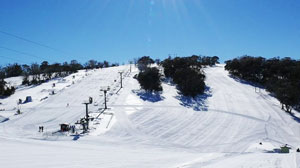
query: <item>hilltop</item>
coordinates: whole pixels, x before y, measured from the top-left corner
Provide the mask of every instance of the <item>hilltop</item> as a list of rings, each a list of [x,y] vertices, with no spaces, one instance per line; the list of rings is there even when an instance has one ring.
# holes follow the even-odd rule
[[[138,72],[137,68],[130,69],[128,64],[123,66],[91,70],[87,71],[82,70],[67,77],[54,79],[48,82],[35,86],[17,87],[15,94],[5,99],[1,99],[0,115],[7,120],[0,123],[1,165],[8,167],[128,167],[149,167],[154,168],[161,167],[184,168],[209,167],[297,167],[299,163],[299,154],[295,152],[300,145],[300,132],[298,119],[281,110],[280,102],[263,89],[257,90],[251,84],[234,79],[224,69],[224,65],[220,65],[204,68],[207,87],[204,94],[193,99],[181,96],[173,83],[167,80],[162,82],[163,93],[159,94],[148,94],[142,91],[137,80],[133,78]],[[93,97],[93,103],[89,105],[90,116],[95,118],[90,124],[90,131],[79,136],[69,133],[59,133],[59,124],[66,123],[73,125],[85,115],[85,107],[84,102],[88,101],[89,97]],[[289,154],[280,154],[273,151],[286,143],[292,148]],[[107,103],[108,109],[102,114],[104,101],[103,86],[111,87],[107,94]],[[33,101],[22,105],[17,105],[18,98],[24,100],[27,96],[31,96]],[[16,85],[20,84],[21,77],[7,79]],[[123,71],[123,88],[120,89],[120,71]],[[44,132],[38,132],[38,126],[44,126]],[[19,107],[21,114],[14,115]]]

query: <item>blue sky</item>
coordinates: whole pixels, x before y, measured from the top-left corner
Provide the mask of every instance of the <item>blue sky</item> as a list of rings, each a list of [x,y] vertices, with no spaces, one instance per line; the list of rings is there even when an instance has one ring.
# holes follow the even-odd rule
[[[295,0],[177,0],[55,0],[0,0],[0,30],[51,47],[52,49],[34,44],[0,33],[0,65],[17,62],[26,63],[40,62],[47,59],[50,63],[68,61],[75,59],[83,63],[90,59],[101,61],[106,60],[113,62],[125,63],[134,58],[149,55],[154,58],[164,59],[170,54],[180,56],[189,56],[193,54],[202,55],[219,56],[222,61],[247,54],[255,56],[274,57],[291,57],[295,59],[300,59],[300,2]]]

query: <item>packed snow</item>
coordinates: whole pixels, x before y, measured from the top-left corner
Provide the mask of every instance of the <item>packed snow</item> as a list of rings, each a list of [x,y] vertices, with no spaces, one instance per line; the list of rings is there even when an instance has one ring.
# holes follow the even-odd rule
[[[245,168],[256,167],[271,167],[294,168],[299,167],[300,158],[296,150],[300,145],[300,137],[299,120],[283,111],[278,101],[263,89],[256,89],[248,83],[231,78],[223,65],[205,68],[207,90],[206,88],[205,94],[193,99],[181,96],[172,82],[166,80],[162,81],[163,90],[162,94],[149,94],[141,91],[137,80],[132,77],[139,72],[134,66],[131,73],[128,65],[123,66],[85,71],[83,70],[64,78],[58,78],[37,86],[19,86],[23,78],[16,78],[8,79],[12,85],[18,86],[15,94],[5,99],[0,99],[0,166],[9,168],[22,167],[38,168],[43,167],[71,167],[140,168],[189,168],[210,167],[214,168],[225,167],[241,167]],[[93,97],[93,103],[89,105],[89,115],[95,119],[90,122],[90,132],[81,135],[82,130],[76,126],[78,134],[58,132],[59,124],[66,123],[73,125],[81,118],[85,116],[85,107],[84,102],[88,101],[89,97]],[[104,111],[104,92],[99,90],[108,85],[110,89],[107,94],[108,109]],[[291,148],[290,153],[285,154],[276,152],[279,148],[286,144]],[[27,96],[31,96],[33,101],[23,104],[16,104],[21,98],[23,102]],[[120,71],[123,71],[123,88],[120,88]],[[38,131],[39,126],[44,126],[44,132]],[[18,108],[22,114],[15,115]]]

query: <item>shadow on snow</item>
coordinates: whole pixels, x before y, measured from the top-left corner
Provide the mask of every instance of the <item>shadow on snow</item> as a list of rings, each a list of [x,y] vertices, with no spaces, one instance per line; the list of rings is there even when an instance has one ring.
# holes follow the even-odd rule
[[[300,123],[300,118],[296,116],[293,112],[285,112],[292,117],[292,119],[299,123]],[[293,110],[297,112],[299,111],[295,110]]]
[[[261,85],[257,83],[248,81],[243,79],[240,79],[240,78],[230,74],[228,76],[233,79],[237,82],[247,85],[248,85],[261,89],[265,89],[264,86]]]
[[[161,92],[152,92],[154,93],[143,91],[145,90],[133,90],[132,92],[141,98],[142,100],[152,102],[157,102],[161,101],[165,99],[165,97],[161,96]]]
[[[261,89],[265,89],[264,86],[260,85],[261,84],[256,84],[256,83],[244,80],[239,78],[235,76],[230,74],[229,77],[233,79],[237,82],[244,84],[249,85],[253,87],[255,87]],[[300,123],[300,118],[298,117],[293,113],[289,113],[287,111],[287,114],[289,114],[293,119],[299,123]],[[268,93],[268,96],[272,97],[278,100],[274,94],[275,93]],[[259,94],[263,99],[267,99],[266,96],[262,95],[264,94]],[[300,112],[298,109],[293,108],[294,110],[295,111]]]
[[[171,86],[175,86],[177,85],[173,82],[172,78],[162,78],[162,82]]]
[[[181,95],[175,96],[175,98],[179,100],[181,105],[188,108],[193,108],[193,110],[198,111],[207,111],[208,109],[208,105],[207,107],[206,100],[207,98],[212,96],[211,92],[210,87],[206,86],[204,93],[193,98],[194,97],[189,97]]]

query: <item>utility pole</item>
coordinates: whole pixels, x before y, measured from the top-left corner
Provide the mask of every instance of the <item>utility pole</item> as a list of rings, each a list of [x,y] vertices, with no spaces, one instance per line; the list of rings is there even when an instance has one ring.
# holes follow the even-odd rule
[[[110,88],[108,87],[104,87],[99,90],[104,92],[104,100],[105,108],[103,109],[107,109],[107,105],[106,96],[108,90],[109,92]]]
[[[120,73],[120,80],[121,88],[123,88],[122,83],[122,77],[123,71],[118,72]]]

